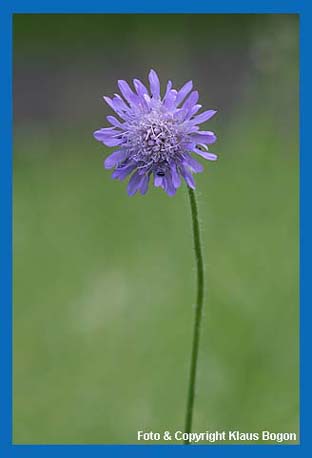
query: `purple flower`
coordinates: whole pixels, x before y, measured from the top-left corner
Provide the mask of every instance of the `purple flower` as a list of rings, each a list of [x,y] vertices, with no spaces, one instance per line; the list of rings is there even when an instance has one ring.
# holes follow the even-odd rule
[[[106,116],[112,127],[102,128],[94,132],[94,138],[109,147],[117,147],[116,151],[106,158],[104,165],[106,169],[113,169],[112,178],[123,180],[131,174],[127,190],[129,195],[133,195],[139,190],[143,195],[147,192],[150,178],[153,177],[155,187],[162,187],[168,195],[173,196],[180,185],[182,176],[188,186],[195,189],[193,174],[203,171],[203,166],[193,157],[193,153],[211,161],[218,159],[216,155],[208,152],[208,145],[216,142],[216,135],[210,131],[200,131],[198,125],[210,119],[217,111],[211,110],[198,114],[202,106],[197,103],[199,96],[198,91],[192,91],[192,81],[187,82],[179,91],[172,89],[172,82],[168,81],[165,93],[161,98],[159,77],[155,71],[151,70],[149,74],[150,92],[138,78],[133,80],[135,91],[133,91],[125,80],[119,80],[118,85],[123,98],[116,93],[113,98],[104,97],[105,102],[117,113],[119,119],[113,116]]]

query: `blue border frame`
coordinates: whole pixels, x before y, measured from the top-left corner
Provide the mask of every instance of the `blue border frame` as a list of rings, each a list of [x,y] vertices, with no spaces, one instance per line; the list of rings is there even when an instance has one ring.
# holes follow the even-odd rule
[[[3,0],[0,9],[0,132],[0,290],[1,297],[0,320],[0,408],[0,455],[6,457],[41,457],[84,456],[99,457],[105,455],[114,456],[126,453],[135,453],[138,457],[146,455],[157,456],[160,452],[156,445],[12,445],[12,438],[12,118],[12,14],[18,13],[184,13],[300,13],[300,138],[301,144],[300,159],[300,251],[301,343],[301,413],[301,445],[219,445],[211,447],[207,450],[206,445],[191,447],[176,445],[162,445],[161,453],[165,456],[176,454],[187,457],[191,454],[202,456],[208,452],[210,456],[251,456],[311,456],[309,420],[311,402],[309,392],[310,373],[307,367],[307,360],[310,356],[308,348],[309,323],[311,316],[310,306],[312,297],[309,287],[309,260],[312,254],[310,236],[312,228],[309,211],[311,188],[309,184],[309,173],[312,161],[308,144],[311,137],[308,132],[311,116],[311,90],[312,74],[309,58],[310,52],[309,41],[312,25],[311,0],[207,0],[196,3],[185,0],[159,0],[153,5],[144,0],[121,0],[117,3],[100,0],[46,0],[42,2],[38,0]]]

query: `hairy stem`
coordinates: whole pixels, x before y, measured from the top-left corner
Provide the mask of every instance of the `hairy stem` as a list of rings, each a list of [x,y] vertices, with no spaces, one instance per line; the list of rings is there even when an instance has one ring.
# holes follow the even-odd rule
[[[197,277],[197,292],[194,327],[192,347],[189,382],[185,428],[185,432],[189,434],[192,430],[192,424],[194,403],[196,383],[196,376],[199,345],[201,324],[203,303],[204,285],[204,272],[202,252],[200,237],[199,221],[198,216],[198,211],[195,194],[194,190],[188,187],[190,202],[192,219],[194,247],[196,263]],[[184,443],[186,445],[190,444],[189,440],[185,440]]]

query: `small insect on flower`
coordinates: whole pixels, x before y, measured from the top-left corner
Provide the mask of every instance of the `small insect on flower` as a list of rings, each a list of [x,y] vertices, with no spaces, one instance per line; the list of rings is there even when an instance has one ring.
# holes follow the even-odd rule
[[[114,169],[112,175],[114,179],[122,180],[131,174],[127,189],[129,195],[134,195],[138,190],[142,195],[147,192],[151,176],[155,186],[163,188],[168,195],[173,196],[180,185],[182,176],[189,188],[195,189],[193,173],[202,172],[203,166],[193,157],[193,153],[211,161],[218,159],[216,155],[208,152],[208,145],[216,142],[216,135],[210,131],[201,131],[198,125],[210,119],[217,111],[210,110],[197,114],[202,107],[198,102],[199,96],[198,91],[192,91],[192,81],[187,82],[180,90],[172,89],[172,82],[168,81],[165,93],[161,98],[159,77],[155,71],[151,70],[149,74],[150,92],[140,80],[133,79],[134,92],[125,80],[119,80],[118,85],[123,98],[116,93],[113,98],[104,97],[105,101],[116,113],[120,119],[113,116],[106,116],[111,127],[102,128],[94,132],[94,138],[109,147],[117,147],[116,151],[106,158],[103,166],[107,169]]]

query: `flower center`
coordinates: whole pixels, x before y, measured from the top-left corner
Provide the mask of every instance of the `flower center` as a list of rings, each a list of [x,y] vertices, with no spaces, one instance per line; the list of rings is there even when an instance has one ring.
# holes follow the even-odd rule
[[[159,116],[151,116],[143,119],[132,128],[127,137],[126,147],[131,149],[132,159],[142,167],[150,166],[155,169],[159,169],[161,175],[161,167],[169,164],[170,160],[181,151],[180,144],[181,138],[176,123],[172,120],[163,119]]]

